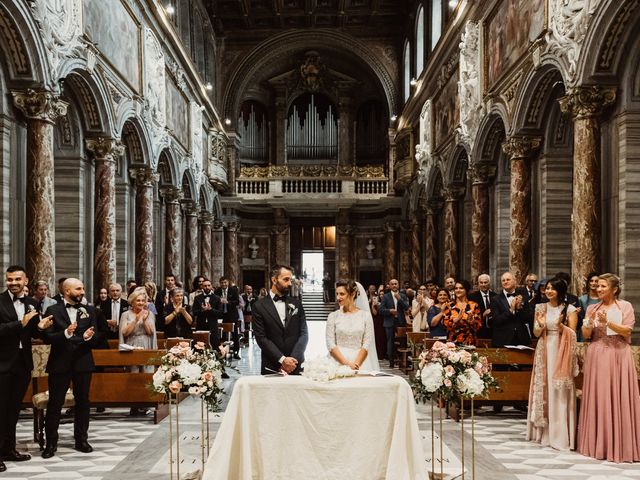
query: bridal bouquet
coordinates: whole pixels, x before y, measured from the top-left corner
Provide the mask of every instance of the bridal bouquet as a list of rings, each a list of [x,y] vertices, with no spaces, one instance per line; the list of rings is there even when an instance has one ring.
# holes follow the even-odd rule
[[[197,342],[192,348],[188,342],[180,342],[169,350],[161,359],[161,363],[153,377],[153,391],[167,394],[176,394],[180,392],[187,392],[201,397],[211,411],[216,411],[219,407],[221,394],[224,393],[221,384],[222,367],[214,351],[206,347],[203,342]]]
[[[303,369],[302,376],[306,377],[312,380],[317,381],[326,382],[334,379],[354,376],[355,372],[348,366],[339,364],[329,357],[318,357],[314,359],[308,360],[302,365]]]
[[[489,390],[497,388],[498,384],[495,378],[491,374],[491,365],[485,357],[458,347],[453,343],[435,342],[432,348],[421,353],[418,359],[418,366],[415,377],[410,380],[415,399],[424,402],[436,397],[451,401],[460,397],[469,398],[480,396],[487,396]]]

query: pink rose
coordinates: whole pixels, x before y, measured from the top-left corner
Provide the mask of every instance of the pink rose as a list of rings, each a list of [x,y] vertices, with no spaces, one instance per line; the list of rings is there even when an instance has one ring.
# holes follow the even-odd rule
[[[205,346],[204,342],[200,341],[198,341],[195,346],[195,348],[202,350],[206,347]]]
[[[432,349],[436,351],[441,350],[445,348],[445,344],[439,341],[437,341],[433,344]]]
[[[448,365],[444,367],[444,369],[446,376],[450,377],[454,375],[455,374],[455,370],[452,365]]]
[[[455,343],[451,342],[447,342],[446,345],[447,348],[451,349],[455,349],[456,347]]]
[[[177,381],[174,381],[170,383],[169,388],[170,392],[176,394],[180,392],[182,388],[182,386],[181,382]]]
[[[202,377],[206,382],[212,381],[213,377],[213,374],[209,371],[203,373]]]
[[[472,357],[470,353],[467,351],[465,350],[460,353],[460,355],[461,361],[466,365],[468,365],[471,361]]]
[[[448,388],[452,386],[452,383],[450,379],[449,378],[445,378],[444,383],[445,386],[448,387]]]

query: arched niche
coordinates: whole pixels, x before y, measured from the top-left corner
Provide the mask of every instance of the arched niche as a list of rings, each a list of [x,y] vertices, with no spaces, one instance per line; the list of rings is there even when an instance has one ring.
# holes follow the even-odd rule
[[[375,164],[385,164],[388,156],[388,133],[389,118],[382,102],[376,99],[369,99],[359,106],[356,117],[356,165]]]
[[[321,93],[303,93],[294,99],[289,106],[287,114],[286,143],[286,152],[287,160],[292,163],[312,160],[317,161],[337,161],[338,155],[338,111],[336,106],[329,97]]]

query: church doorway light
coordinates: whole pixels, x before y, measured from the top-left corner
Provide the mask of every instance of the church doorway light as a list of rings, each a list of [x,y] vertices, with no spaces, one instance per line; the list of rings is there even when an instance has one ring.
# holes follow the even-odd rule
[[[302,251],[302,270],[300,275],[304,283],[304,292],[317,291],[322,291],[322,281],[324,273],[324,253],[321,251]]]

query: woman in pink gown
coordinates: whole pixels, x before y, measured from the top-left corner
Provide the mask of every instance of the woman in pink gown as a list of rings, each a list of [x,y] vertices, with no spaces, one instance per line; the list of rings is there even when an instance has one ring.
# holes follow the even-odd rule
[[[595,458],[615,462],[640,462],[640,395],[637,376],[629,344],[634,322],[634,314],[632,304],[617,298],[620,293],[620,279],[612,274],[604,274],[599,277],[597,292],[600,302],[588,308],[582,330],[585,339],[592,339],[587,351],[584,366],[583,398],[579,421],[578,444],[578,453]]]

